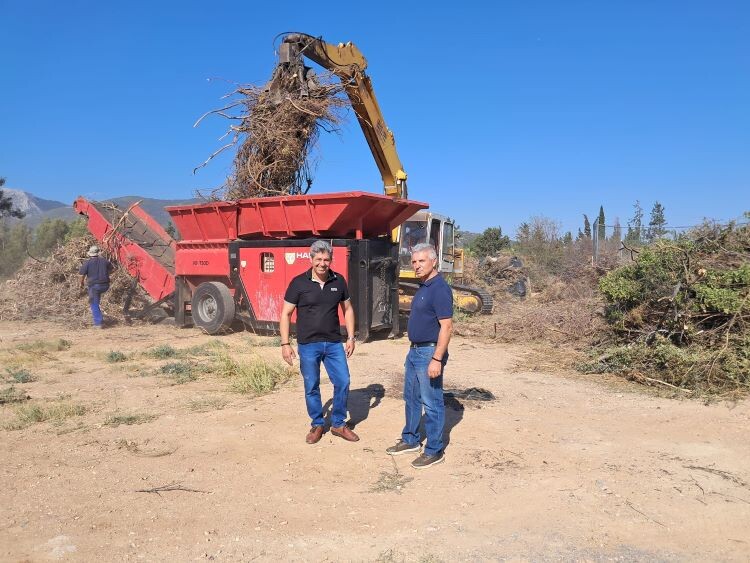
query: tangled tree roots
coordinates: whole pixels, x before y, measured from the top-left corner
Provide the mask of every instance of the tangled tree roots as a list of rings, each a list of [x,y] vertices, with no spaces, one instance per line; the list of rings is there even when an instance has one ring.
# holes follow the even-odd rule
[[[80,277],[78,270],[85,259],[88,248],[97,242],[91,236],[74,239],[56,249],[54,253],[43,261],[28,259],[14,278],[0,285],[0,321],[15,320],[46,320],[63,323],[70,327],[84,327],[92,324],[87,293],[80,291]],[[107,322],[124,322],[123,305],[133,285],[132,278],[121,268],[116,268],[111,277],[110,289],[102,296],[101,307]],[[132,303],[134,309],[150,303],[149,297],[137,286]]]
[[[344,87],[329,75],[325,75],[323,80],[318,80],[308,68],[304,86],[297,75],[285,67],[278,65],[271,81],[264,87],[249,85],[240,86],[225,97],[233,100],[225,107],[209,112],[199,119],[196,125],[206,116],[216,114],[233,121],[224,137],[232,140],[210,156],[199,168],[227,149],[237,146],[233,173],[227,180],[226,184],[211,194],[211,198],[234,200],[244,198],[307,193],[312,183],[312,168],[310,155],[321,130],[332,133],[341,120],[341,109],[349,103],[341,95]]]

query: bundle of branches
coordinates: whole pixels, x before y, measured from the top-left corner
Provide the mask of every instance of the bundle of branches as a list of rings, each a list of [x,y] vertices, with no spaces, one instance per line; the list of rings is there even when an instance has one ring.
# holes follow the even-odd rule
[[[28,259],[14,277],[0,286],[0,320],[46,320],[63,323],[71,327],[83,327],[91,325],[91,315],[86,292],[80,290],[80,278],[78,271],[86,256],[86,252],[95,241],[91,235],[72,239],[64,245],[59,246],[46,260]],[[116,268],[111,277],[110,289],[102,297],[101,307],[107,321],[124,321],[122,310],[125,300],[133,285],[131,277],[122,268]],[[134,308],[150,303],[148,297],[139,286],[131,303]]]
[[[750,390],[750,226],[731,223],[726,226],[706,225],[675,241],[662,240],[640,251],[632,264],[614,270],[601,279],[600,288],[608,302],[607,315],[616,343],[585,368],[590,371],[610,371],[621,373],[640,381],[709,393],[744,392]]]
[[[483,286],[496,296],[503,292],[512,291],[519,283],[528,284],[528,272],[521,261],[516,256],[504,255],[479,258],[466,254],[464,265],[464,276],[466,284]]]
[[[225,97],[231,100],[225,107],[204,114],[195,125],[207,116],[215,114],[229,119],[232,123],[224,137],[231,140],[209,157],[199,168],[227,149],[238,146],[234,162],[234,170],[225,185],[214,191],[212,198],[234,200],[244,198],[307,193],[312,183],[312,168],[310,155],[321,130],[332,133],[341,120],[341,108],[348,105],[348,101],[342,97],[343,85],[330,74],[324,74],[319,80],[309,68],[302,82],[293,68],[278,65],[270,82],[265,86],[241,85]]]

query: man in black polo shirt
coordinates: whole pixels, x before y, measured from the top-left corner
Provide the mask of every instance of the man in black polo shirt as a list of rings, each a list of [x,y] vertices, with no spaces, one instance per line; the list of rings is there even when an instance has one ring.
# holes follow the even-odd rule
[[[101,252],[98,246],[92,245],[88,252],[89,259],[83,263],[79,270],[80,277],[80,286],[83,290],[86,279],[88,282],[88,291],[90,307],[92,314],[94,328],[100,329],[103,328],[103,317],[100,308],[101,295],[109,289],[110,281],[110,274],[113,270],[112,264],[104,257],[100,256]]]
[[[307,411],[311,419],[311,429],[305,438],[308,444],[317,443],[324,434],[324,422],[320,388],[320,366],[322,362],[334,387],[333,403],[331,415],[331,433],[348,441],[358,441],[359,437],[345,425],[350,379],[347,360],[355,350],[354,326],[355,319],[347,285],[344,278],[330,269],[333,252],[331,245],[324,241],[317,241],[310,247],[311,269],[293,279],[286,291],[280,321],[283,359],[291,365],[296,355],[289,342],[290,323],[293,312],[297,310],[296,332],[301,371],[304,382]],[[348,336],[345,347],[342,342],[338,317],[339,305],[343,311]]]
[[[385,450],[389,455],[397,455],[420,451],[419,423],[424,409],[426,440],[424,452],[411,463],[414,468],[423,469],[444,461],[443,446],[443,432],[445,421],[445,413],[443,393],[443,371],[448,359],[448,347],[452,330],[453,301],[452,290],[437,270],[437,254],[435,248],[428,244],[416,244],[412,250],[411,263],[420,282],[420,286],[413,298],[408,323],[408,336],[411,343],[405,364],[404,393],[406,421],[400,441]]]

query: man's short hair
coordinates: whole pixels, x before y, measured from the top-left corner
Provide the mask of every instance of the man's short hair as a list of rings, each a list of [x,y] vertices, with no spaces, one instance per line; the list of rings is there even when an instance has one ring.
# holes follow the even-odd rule
[[[419,243],[412,247],[411,251],[412,255],[418,252],[428,252],[430,259],[437,259],[437,253],[435,248],[433,245],[426,243]]]
[[[312,259],[315,256],[320,253],[327,253],[333,259],[333,250],[331,244],[323,240],[317,240],[311,245],[310,250],[310,255]]]

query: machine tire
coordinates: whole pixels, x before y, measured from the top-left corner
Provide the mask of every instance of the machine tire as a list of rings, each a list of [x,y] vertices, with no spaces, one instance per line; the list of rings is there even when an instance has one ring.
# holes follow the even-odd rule
[[[235,304],[227,286],[220,282],[204,282],[199,285],[193,295],[191,305],[192,316],[194,325],[204,330],[209,334],[215,334],[230,326],[235,318]]]

